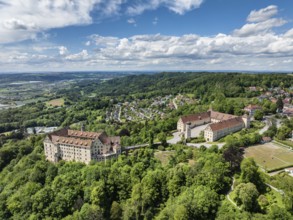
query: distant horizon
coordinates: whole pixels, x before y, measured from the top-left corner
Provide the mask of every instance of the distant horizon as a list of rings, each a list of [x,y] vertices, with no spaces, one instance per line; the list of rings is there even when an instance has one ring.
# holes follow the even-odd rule
[[[134,73],[132,74],[139,73],[174,73],[178,72],[183,73],[226,73],[224,72],[231,73],[241,73],[245,74],[246,73],[251,74],[255,73],[258,74],[263,73],[268,74],[272,73],[283,74],[289,74],[293,73],[293,69],[292,71],[272,71],[266,70],[268,71],[254,70],[159,70],[124,70],[116,70],[118,71],[112,70],[85,70],[77,71],[79,70],[75,70],[71,71],[30,71],[10,72],[0,72],[0,74],[48,74],[53,73],[51,74],[66,73]]]

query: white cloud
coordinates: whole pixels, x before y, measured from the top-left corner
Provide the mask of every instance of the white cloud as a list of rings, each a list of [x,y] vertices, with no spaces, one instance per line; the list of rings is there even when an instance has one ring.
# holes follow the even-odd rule
[[[258,11],[254,10],[250,13],[247,19],[249,23],[234,31],[234,35],[236,36],[245,37],[255,35],[262,35],[272,31],[272,28],[278,27],[282,26],[287,23],[287,21],[281,18],[273,18],[278,12],[278,7],[274,5],[271,5],[267,7],[259,10]]]
[[[259,10],[258,11],[254,10],[250,13],[247,19],[248,22],[262,22],[267,20],[274,16],[278,13],[278,7],[274,5],[271,5],[267,7]]]
[[[289,30],[285,33],[285,35],[284,36],[289,38],[293,38],[293,28]]]
[[[165,1],[168,8],[176,13],[180,14],[184,14],[186,12],[199,7],[203,2],[203,0],[167,0],[169,1]]]
[[[137,25],[136,20],[133,18],[129,18],[127,21],[127,23],[131,24],[136,27]]]
[[[136,35],[125,38],[121,38],[110,36],[90,35],[86,41],[87,49],[77,53],[70,53],[71,49],[61,45],[40,45],[40,44],[25,46],[24,44],[21,49],[16,46],[0,46],[0,60],[1,68],[10,70],[17,69],[34,68],[38,70],[41,68],[54,69],[60,69],[64,68],[68,70],[76,68],[80,69],[121,70],[141,69],[180,70],[194,69],[201,70],[225,70],[229,69],[234,70],[292,70],[293,66],[292,58],[293,54],[293,29],[285,30],[283,34],[274,32],[274,28],[283,25],[286,21],[279,18],[271,18],[267,20],[255,22],[246,24],[242,27],[234,31],[230,34],[220,33],[214,36],[201,36],[193,34],[178,36],[171,36],[158,34],[152,35]]]
[[[203,0],[150,0],[148,1],[140,1],[140,2],[128,7],[127,12],[131,15],[137,15],[142,13],[147,10],[154,10],[161,6],[165,7],[174,12],[181,15],[187,12],[188,11],[198,8],[203,2]]]
[[[155,17],[152,23],[153,25],[157,25],[159,20],[157,17]]]
[[[126,13],[136,15],[148,10],[153,10],[159,7],[166,7],[175,13],[182,14],[198,7],[202,4],[203,0],[153,0],[149,1],[143,0],[138,3],[134,3],[129,0],[57,0],[12,0],[2,0],[0,10],[0,43],[8,43],[30,39],[37,39],[39,33],[42,33],[53,28],[60,28],[73,25],[86,25],[91,24],[93,20],[91,12],[95,11],[98,16],[96,19],[100,19],[111,16],[118,16]],[[122,6],[127,3],[129,3],[127,10],[122,10]]]
[[[272,28],[277,27],[279,27],[288,22],[282,19],[272,18],[271,19],[257,23],[253,23],[245,24],[242,28],[238,29],[235,30],[234,33],[236,36],[246,37],[247,36],[256,35],[260,35],[265,34],[273,30],[272,29]]]
[[[24,1],[20,0],[16,0],[12,1],[8,0],[3,0],[3,4],[0,8],[0,43],[19,41],[35,37],[37,33],[48,29],[80,24],[88,24],[92,22],[92,19],[90,13],[93,9],[95,4],[99,4],[100,0],[85,0],[81,1],[77,0],[54,0],[50,1],[46,0],[28,0]]]
[[[131,24],[135,24],[136,22],[134,18],[131,18],[127,20],[127,23]]]
[[[66,55],[68,53],[68,49],[64,46],[60,46],[59,49],[59,54],[62,55]]]
[[[92,43],[94,44],[100,48],[101,47],[109,47],[116,46],[119,42],[119,38],[115,37],[106,37],[98,35],[91,35],[90,37],[89,35],[89,39],[94,42]]]
[[[66,60],[73,61],[79,61],[84,60],[88,58],[88,54],[87,50],[82,50],[80,53],[72,54],[65,57]]]

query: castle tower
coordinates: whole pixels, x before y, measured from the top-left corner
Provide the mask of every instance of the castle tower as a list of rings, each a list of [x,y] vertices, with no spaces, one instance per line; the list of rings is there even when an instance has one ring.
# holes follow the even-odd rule
[[[191,128],[190,127],[191,123],[190,122],[186,124],[185,137],[185,139],[187,139],[191,138]]]
[[[242,119],[245,125],[245,128],[250,128],[250,116],[246,114],[242,116]]]

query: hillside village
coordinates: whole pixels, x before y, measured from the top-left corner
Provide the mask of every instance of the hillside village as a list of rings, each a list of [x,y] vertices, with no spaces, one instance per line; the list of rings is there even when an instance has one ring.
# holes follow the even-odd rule
[[[243,129],[250,129],[251,123],[255,121],[255,114],[258,114],[263,111],[262,103],[266,100],[274,104],[278,103],[278,99],[282,100],[283,105],[283,109],[276,109],[276,112],[285,117],[291,117],[293,112],[292,97],[292,92],[287,92],[277,87],[266,91],[260,90],[256,87],[249,87],[248,90],[254,92],[261,93],[257,96],[258,104],[249,104],[244,107],[242,116],[234,115],[215,111],[211,109],[205,112],[180,116],[177,123],[177,132],[173,133],[174,137],[166,142],[170,144],[174,144],[182,142],[183,139],[186,144],[192,139],[202,137],[205,142],[202,142],[201,145],[206,146],[210,146],[210,144],[224,138],[228,135],[241,131]],[[193,99],[185,95],[180,94],[176,96],[169,95],[162,97],[158,97],[147,100],[136,100],[129,102],[115,104],[112,109],[106,111],[106,120],[110,123],[115,121],[121,123],[127,121],[152,120],[158,117],[164,120],[168,115],[170,111],[178,109],[181,106],[187,105],[191,106],[196,104],[199,100]],[[260,134],[265,133],[269,128],[270,120],[266,119],[264,128],[260,130]],[[273,139],[269,137],[263,136],[263,142],[269,142]],[[85,161],[70,156],[71,160]],[[87,158],[87,163],[95,158]],[[55,157],[55,159],[50,158],[51,161],[58,161]],[[223,144],[218,142],[219,146],[223,146]],[[197,145],[188,144],[192,147]],[[48,135],[49,138],[54,132]],[[75,147],[73,142],[72,149]],[[59,153],[59,158],[62,154]]]

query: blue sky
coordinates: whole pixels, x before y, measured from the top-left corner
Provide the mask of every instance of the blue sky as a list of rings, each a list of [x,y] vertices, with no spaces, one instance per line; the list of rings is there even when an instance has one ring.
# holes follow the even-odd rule
[[[280,71],[292,71],[293,67],[293,1],[289,0],[276,1],[250,0],[116,0],[12,0],[0,0],[0,72],[95,70],[99,71],[128,70],[233,70]]]

